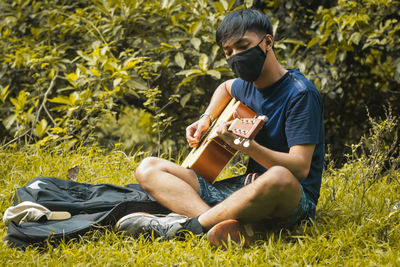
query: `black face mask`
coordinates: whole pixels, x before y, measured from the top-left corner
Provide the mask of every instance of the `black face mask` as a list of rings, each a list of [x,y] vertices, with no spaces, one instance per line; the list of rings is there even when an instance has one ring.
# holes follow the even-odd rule
[[[253,82],[258,78],[262,70],[264,63],[267,54],[263,52],[259,45],[265,38],[265,36],[256,46],[234,55],[230,57],[227,61],[230,67],[236,75],[246,81]]]

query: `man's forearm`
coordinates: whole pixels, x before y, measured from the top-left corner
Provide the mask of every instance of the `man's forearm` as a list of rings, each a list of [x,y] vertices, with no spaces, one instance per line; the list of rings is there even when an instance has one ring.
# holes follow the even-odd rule
[[[210,114],[214,119],[220,115],[220,114],[232,97],[230,93],[231,86],[233,82],[233,80],[229,80],[220,84],[216,89],[205,112],[206,113]]]
[[[299,145],[291,148],[289,153],[275,151],[262,146],[255,141],[251,141],[251,145],[247,149],[241,150],[247,154],[261,165],[267,169],[268,169],[274,166],[282,166],[288,169],[301,181],[307,177],[310,169],[311,162],[312,156],[315,146],[314,144]]]

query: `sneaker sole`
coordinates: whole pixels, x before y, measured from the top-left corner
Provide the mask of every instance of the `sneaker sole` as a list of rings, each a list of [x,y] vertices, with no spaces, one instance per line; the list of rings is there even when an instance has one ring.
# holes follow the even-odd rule
[[[249,225],[244,225],[236,220],[232,219],[230,220],[226,220],[216,225],[209,230],[207,234],[207,239],[211,245],[216,246],[227,246],[230,241],[243,245],[245,247],[247,247],[255,241],[255,234],[252,227]]]

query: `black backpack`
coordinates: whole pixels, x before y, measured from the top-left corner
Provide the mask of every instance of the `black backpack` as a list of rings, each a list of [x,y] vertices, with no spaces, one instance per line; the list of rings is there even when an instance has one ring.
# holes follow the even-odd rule
[[[52,177],[37,177],[31,181],[25,186],[18,189],[14,198],[14,206],[24,201],[30,201],[35,202],[44,206],[52,211],[68,211],[72,215],[70,219],[59,221],[48,221],[44,219],[43,221],[18,224],[10,222],[5,239],[11,247],[23,249],[30,245],[36,245],[40,246],[45,245],[48,241],[55,242],[59,241],[63,239],[67,241],[77,237],[89,231],[96,229],[100,226],[113,226],[118,219],[130,213],[140,211],[161,214],[168,214],[170,211],[156,201],[145,191],[137,184],[131,184],[124,186],[120,186],[109,184],[100,184],[96,185],[76,182]]]

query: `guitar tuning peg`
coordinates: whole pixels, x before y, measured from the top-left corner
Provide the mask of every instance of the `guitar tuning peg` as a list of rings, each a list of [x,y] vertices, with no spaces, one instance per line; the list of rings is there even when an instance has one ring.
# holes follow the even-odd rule
[[[262,121],[267,122],[269,118],[268,117],[263,115],[264,116],[259,116],[259,119],[264,120]]]
[[[244,147],[246,148],[250,146],[250,141],[248,140],[246,140],[243,144]]]
[[[240,138],[236,138],[234,141],[235,146],[236,145],[239,145],[241,142]]]

